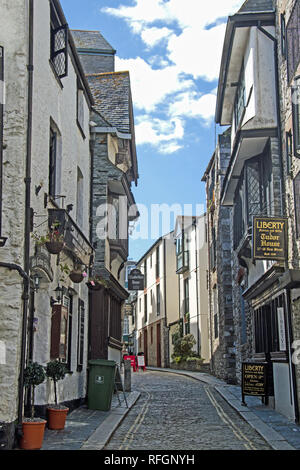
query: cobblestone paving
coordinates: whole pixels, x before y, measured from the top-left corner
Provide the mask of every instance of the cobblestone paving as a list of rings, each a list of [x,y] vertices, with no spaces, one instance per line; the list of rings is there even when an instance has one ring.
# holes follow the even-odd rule
[[[160,372],[146,371],[148,372],[132,374],[132,390],[137,390],[141,392],[141,396],[121,425],[114,434],[104,450],[270,450],[271,448],[251,426],[241,418],[213,388],[189,378]]]

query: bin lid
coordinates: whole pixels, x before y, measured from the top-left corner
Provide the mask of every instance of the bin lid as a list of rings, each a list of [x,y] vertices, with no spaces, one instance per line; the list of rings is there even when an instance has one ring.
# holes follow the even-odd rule
[[[94,360],[89,360],[88,364],[90,365],[111,366],[111,367],[116,365],[116,361],[111,360],[99,359],[92,359]]]

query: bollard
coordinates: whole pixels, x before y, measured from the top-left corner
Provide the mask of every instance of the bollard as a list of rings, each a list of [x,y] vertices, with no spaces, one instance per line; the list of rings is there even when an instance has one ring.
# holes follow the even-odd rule
[[[124,391],[127,392],[131,392],[131,360],[124,360]]]

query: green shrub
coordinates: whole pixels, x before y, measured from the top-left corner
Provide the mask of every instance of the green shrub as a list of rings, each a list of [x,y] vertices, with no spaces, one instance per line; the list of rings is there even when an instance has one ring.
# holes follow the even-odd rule
[[[36,362],[30,362],[24,371],[24,386],[29,388],[30,386],[31,388],[31,395],[30,399],[31,403],[31,417],[33,420],[34,416],[34,411],[35,391],[35,387],[43,383],[46,377],[44,367]]]
[[[174,348],[174,351],[172,355],[172,359],[179,356],[183,359],[181,360],[186,360],[187,357],[191,357],[193,354],[193,350],[192,352],[193,347],[196,343],[196,341],[193,335],[192,334],[188,334],[182,337],[181,337],[179,329],[179,327],[176,332],[172,335]]]

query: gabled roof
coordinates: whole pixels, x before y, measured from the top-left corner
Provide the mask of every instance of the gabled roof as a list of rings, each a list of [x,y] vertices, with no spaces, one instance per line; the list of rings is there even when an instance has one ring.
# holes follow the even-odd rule
[[[74,41],[76,48],[80,51],[88,51],[86,50],[104,52],[112,54],[115,54],[116,52],[108,42],[102,35],[99,31],[77,30],[71,30]]]
[[[129,72],[125,71],[126,72],[113,72],[87,75],[87,79],[94,98],[94,109],[101,114],[104,118],[121,132],[129,134],[133,133],[132,111],[131,90],[130,83]]]
[[[248,28],[254,27],[275,26],[275,11],[273,5],[273,0],[246,0],[238,12],[232,16],[228,17],[227,25],[224,39],[222,56],[220,68],[216,106],[215,121],[222,125],[231,125],[232,112],[231,108],[234,100],[235,92],[235,88],[234,84],[238,82],[243,58],[242,52],[246,44],[248,32]],[[231,105],[223,109],[225,93],[227,97],[227,101]]]
[[[242,6],[239,11],[239,13],[255,12],[259,12],[272,11],[274,10],[273,1],[274,0],[246,0]]]

